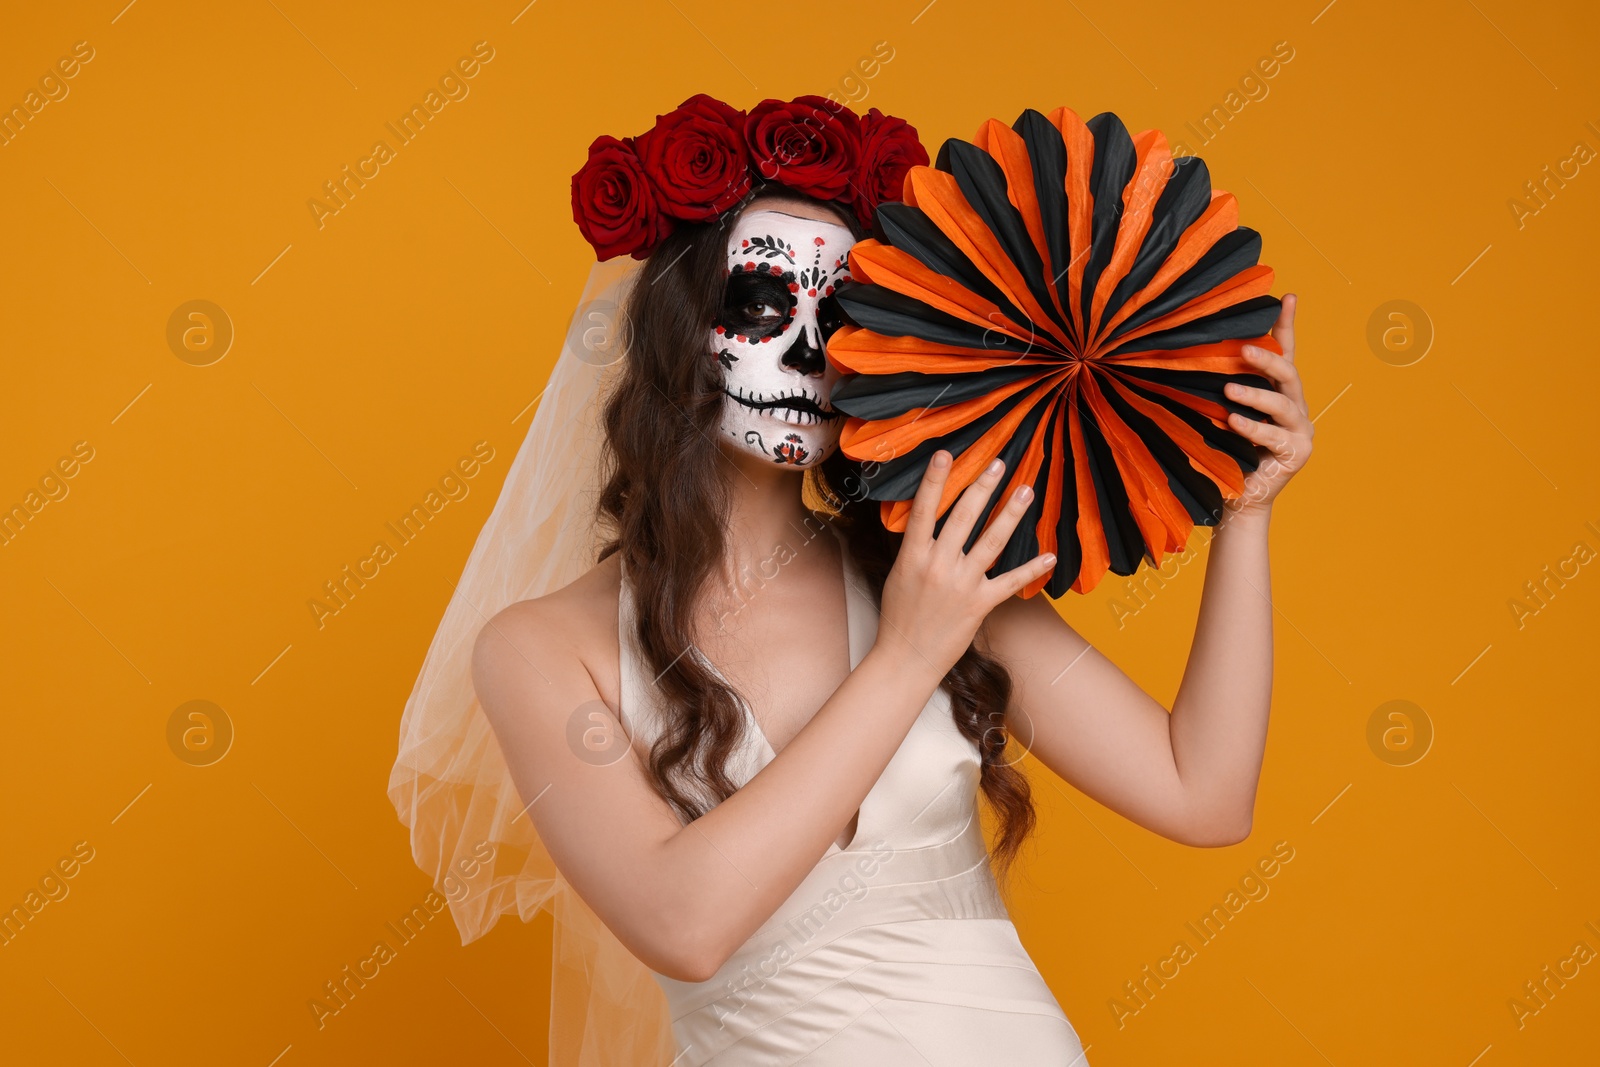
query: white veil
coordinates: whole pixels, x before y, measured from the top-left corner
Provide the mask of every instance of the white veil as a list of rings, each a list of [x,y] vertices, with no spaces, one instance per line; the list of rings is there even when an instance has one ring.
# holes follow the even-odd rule
[[[650,971],[626,950],[562,879],[528,819],[491,726],[477,702],[471,678],[471,653],[478,631],[503,607],[562,588],[594,564],[599,538],[593,521],[603,443],[599,414],[605,391],[621,369],[622,346],[617,337],[624,297],[643,264],[621,257],[593,265],[554,369],[498,499],[475,544],[428,653],[401,720],[399,748],[386,790],[402,822],[409,826],[413,859],[447,900],[464,946],[488,932],[502,914],[513,912],[528,922],[543,908],[554,916],[549,1063],[563,1067],[650,1067],[670,1064],[674,1051],[666,1000]]]

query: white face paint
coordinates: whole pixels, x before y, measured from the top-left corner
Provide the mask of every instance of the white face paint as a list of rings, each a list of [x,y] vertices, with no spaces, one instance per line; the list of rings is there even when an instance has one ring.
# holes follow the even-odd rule
[[[837,445],[843,415],[833,410],[828,398],[839,373],[824,358],[825,341],[844,320],[833,295],[836,284],[849,277],[847,254],[856,239],[846,226],[771,210],[748,211],[738,219],[729,238],[725,298],[711,337],[711,351],[722,365],[725,393],[721,429],[735,445],[776,463],[804,467],[818,465]]]

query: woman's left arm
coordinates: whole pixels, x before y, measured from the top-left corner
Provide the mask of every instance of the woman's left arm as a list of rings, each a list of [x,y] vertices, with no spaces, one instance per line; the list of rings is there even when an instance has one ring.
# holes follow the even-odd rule
[[[1054,772],[1097,801],[1161,835],[1193,846],[1233,845],[1249,835],[1265,742],[1272,685],[1272,610],[1267,536],[1273,499],[1310,456],[1313,429],[1294,359],[1294,294],[1288,294],[1272,332],[1284,355],[1246,345],[1244,355],[1276,388],[1258,389],[1230,383],[1226,395],[1269,416],[1266,422],[1230,415],[1229,427],[1258,446],[1259,467],[1246,477],[1244,494],[1221,519],[1212,538],[1195,635],[1184,675],[1170,713],[1079,635],[1043,597],[1014,598],[992,611],[979,635],[980,646],[1006,662],[1015,684],[1005,720],[1011,736]]]

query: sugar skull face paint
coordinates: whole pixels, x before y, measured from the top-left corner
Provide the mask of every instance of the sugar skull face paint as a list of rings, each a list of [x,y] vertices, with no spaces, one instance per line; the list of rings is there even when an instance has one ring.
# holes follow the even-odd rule
[[[833,294],[836,286],[849,277],[847,255],[856,238],[846,226],[772,210],[757,210],[740,216],[729,237],[724,302],[710,339],[710,350],[722,367],[725,397],[720,430],[739,447],[779,464],[807,467],[821,463],[837,445],[842,419],[827,399],[840,373],[825,360],[824,343],[844,320]]]

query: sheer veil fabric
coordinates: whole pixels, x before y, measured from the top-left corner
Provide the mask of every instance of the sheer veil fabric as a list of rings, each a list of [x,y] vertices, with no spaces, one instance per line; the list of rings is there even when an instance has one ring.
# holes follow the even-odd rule
[[[474,694],[470,656],[478,632],[503,607],[561,588],[595,564],[599,538],[594,519],[603,443],[600,409],[607,388],[621,370],[621,346],[616,337],[624,295],[642,271],[642,262],[622,257],[593,265],[553,371],[490,516],[478,537],[431,645],[401,719],[398,753],[386,789],[401,821],[409,827],[412,857],[448,903],[463,946],[485,935],[506,912],[530,922],[543,909],[554,917],[549,1062],[560,1067],[613,1067],[670,1064],[675,1051],[666,1000],[651,972],[620,943],[561,878],[525,810],[537,799],[519,797],[495,735]]]

